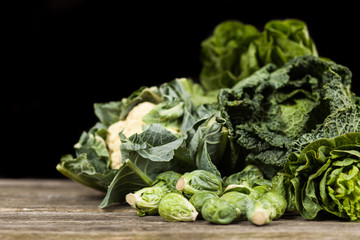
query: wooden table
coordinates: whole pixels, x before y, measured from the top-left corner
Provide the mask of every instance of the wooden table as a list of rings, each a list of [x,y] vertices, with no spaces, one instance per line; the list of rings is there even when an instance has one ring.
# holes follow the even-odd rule
[[[0,240],[20,239],[22,240],[31,239],[101,239],[105,240],[112,239],[165,239],[170,240],[175,239],[222,239],[226,240],[241,239],[360,239],[360,223],[353,223],[333,220],[327,221],[307,221],[297,216],[290,216],[277,220],[266,226],[255,226],[246,221],[228,225],[214,225],[202,220],[194,222],[166,222],[159,216],[138,217],[135,210],[126,205],[114,206],[107,209],[99,209],[98,206],[103,196],[101,193],[78,184],[69,180],[0,179]]]

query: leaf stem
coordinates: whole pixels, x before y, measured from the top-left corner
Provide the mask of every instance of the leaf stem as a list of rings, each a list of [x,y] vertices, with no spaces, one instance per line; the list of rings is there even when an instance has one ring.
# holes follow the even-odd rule
[[[151,185],[153,182],[148,176],[133,163],[130,159],[126,159],[125,162],[133,172],[139,176],[143,181],[143,182],[149,186],[151,186]]]

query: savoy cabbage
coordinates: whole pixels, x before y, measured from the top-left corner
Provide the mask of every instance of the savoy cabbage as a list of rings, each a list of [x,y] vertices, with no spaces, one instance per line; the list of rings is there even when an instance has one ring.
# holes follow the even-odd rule
[[[230,162],[231,169],[241,169],[244,165],[251,164],[258,165],[268,177],[274,176],[283,166],[291,152],[299,151],[310,142],[323,137],[335,137],[348,132],[360,131],[360,124],[359,107],[356,103],[355,96],[350,90],[351,84],[351,73],[348,68],[313,56],[308,55],[295,58],[279,68],[272,64],[267,65],[249,77],[244,79],[230,89],[220,89],[219,102],[223,117],[227,120],[227,124],[234,154]]]

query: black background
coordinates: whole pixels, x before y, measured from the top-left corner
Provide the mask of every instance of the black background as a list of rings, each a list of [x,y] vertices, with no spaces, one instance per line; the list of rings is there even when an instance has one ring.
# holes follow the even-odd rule
[[[43,0],[16,6],[4,22],[3,39],[8,40],[3,46],[4,53],[2,98],[6,108],[1,115],[5,121],[2,125],[2,139],[6,141],[1,150],[0,177],[18,178],[23,177],[56,178],[63,177],[54,169],[62,154],[73,153],[73,144],[76,143],[82,131],[89,129],[97,120],[93,112],[93,103],[119,100],[143,85],[151,86],[180,77],[190,77],[197,81],[201,66],[199,59],[201,41],[210,35],[215,25],[225,20],[237,20],[254,25],[261,31],[266,22],[273,19],[297,18],[306,22],[320,54],[350,68],[353,73],[353,90],[359,94],[359,57],[358,17],[357,8],[342,1],[334,5],[316,6],[314,2],[289,1],[285,4],[272,1],[263,2],[225,1],[165,1],[166,3],[151,1],[112,2],[95,0]]]

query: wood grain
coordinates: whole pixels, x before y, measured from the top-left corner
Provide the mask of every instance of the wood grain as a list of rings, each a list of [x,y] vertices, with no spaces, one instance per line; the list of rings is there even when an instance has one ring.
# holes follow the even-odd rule
[[[170,240],[184,239],[188,240],[203,239],[290,239],[294,240],[301,239],[360,239],[360,224],[336,220],[320,221],[307,221],[298,216],[287,216],[273,222],[267,226],[257,227],[245,221],[228,225],[214,225],[202,220],[190,223],[186,222],[168,223],[159,216],[138,217],[135,210],[126,205],[114,206],[103,210],[98,207],[102,198],[103,194],[68,180],[56,180],[22,179],[18,180],[6,179],[0,179],[0,240],[20,239],[24,240],[53,239],[101,239],[105,240],[124,239],[165,239]]]

